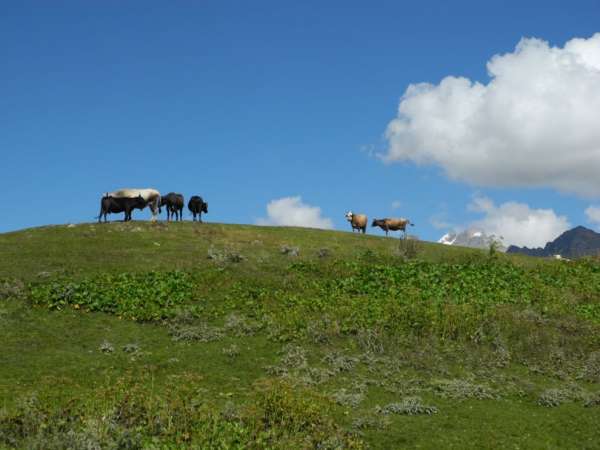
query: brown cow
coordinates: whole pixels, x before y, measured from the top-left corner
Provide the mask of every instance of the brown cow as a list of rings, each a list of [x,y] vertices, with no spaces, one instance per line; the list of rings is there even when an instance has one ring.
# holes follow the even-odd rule
[[[404,237],[406,237],[406,225],[415,226],[409,219],[401,218],[385,218],[383,219],[374,219],[372,223],[372,227],[378,226],[385,231],[387,236],[389,231],[396,231],[400,230],[404,232]]]

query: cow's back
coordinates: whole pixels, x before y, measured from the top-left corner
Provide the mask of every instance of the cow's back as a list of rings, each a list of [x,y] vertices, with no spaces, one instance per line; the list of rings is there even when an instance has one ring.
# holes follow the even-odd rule
[[[400,218],[392,218],[388,219],[384,219],[386,220],[387,227],[391,230],[395,231],[400,230],[405,230],[406,226],[409,221],[408,219]]]
[[[138,189],[134,188],[124,188],[108,193],[108,196],[115,198],[132,198],[137,197],[141,195],[143,199],[147,202],[151,201],[155,199],[160,198],[160,193],[158,190],[151,188]]]

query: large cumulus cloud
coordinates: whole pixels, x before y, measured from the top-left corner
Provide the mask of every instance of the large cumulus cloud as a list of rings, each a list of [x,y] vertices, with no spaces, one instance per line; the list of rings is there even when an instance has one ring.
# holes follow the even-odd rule
[[[503,237],[503,242],[508,245],[535,247],[544,247],[546,243],[553,240],[572,226],[566,216],[557,215],[552,209],[534,209],[523,203],[513,202],[507,202],[497,205],[487,197],[476,196],[468,206],[469,211],[484,214],[481,218],[470,224],[470,227],[483,230],[487,233]]]
[[[301,196],[295,196],[291,197],[284,197],[270,201],[267,206],[267,217],[259,219],[255,222],[259,225],[270,225],[293,226],[327,229],[333,229],[333,223],[331,219],[322,216],[320,208],[303,203]]]
[[[572,39],[562,47],[551,47],[547,42],[537,39],[522,39],[512,53],[494,56],[487,64],[490,80],[486,85],[460,77],[448,76],[437,85],[423,83],[410,85],[400,101],[398,115],[387,127],[388,149],[380,156],[387,162],[404,161],[441,166],[450,178],[482,186],[525,186],[548,187],[585,196],[600,194],[600,32],[587,39]]]

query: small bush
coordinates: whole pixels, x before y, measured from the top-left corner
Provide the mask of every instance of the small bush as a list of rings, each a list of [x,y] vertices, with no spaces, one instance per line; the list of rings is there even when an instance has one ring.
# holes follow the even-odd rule
[[[370,353],[376,354],[380,354],[384,353],[385,349],[384,344],[385,339],[384,338],[381,331],[371,328],[365,329],[360,329],[356,336],[356,340],[360,348],[364,351]]]
[[[576,384],[572,383],[560,388],[554,388],[548,389],[542,392],[537,401],[538,405],[546,407],[555,407],[567,401],[574,401],[585,400],[588,396],[586,392]]]
[[[136,353],[140,351],[140,347],[139,345],[134,343],[130,343],[123,346],[122,349],[125,353]]]
[[[391,403],[383,407],[376,406],[376,412],[385,415],[392,414],[415,415],[427,415],[436,414],[438,411],[437,407],[424,405],[419,397],[407,397],[399,403]]]
[[[242,315],[236,313],[232,313],[227,316],[223,329],[227,332],[232,334],[237,337],[254,335],[262,326],[259,322],[251,320],[247,318]]]
[[[589,382],[595,383],[600,382],[600,351],[597,351],[590,354],[587,359],[583,367],[580,378],[581,378]]]
[[[247,258],[233,249],[228,249],[218,250],[211,246],[207,252],[207,257],[212,260],[219,264],[230,263],[239,263],[244,261]]]
[[[590,395],[585,399],[584,406],[587,407],[600,406],[600,391]]]
[[[548,389],[542,392],[537,401],[538,405],[546,407],[554,407],[558,406],[564,402],[569,400],[569,396],[565,391],[561,389]]]
[[[407,260],[415,259],[419,254],[422,250],[422,246],[420,242],[416,239],[409,239],[405,238],[400,240],[396,252],[397,256]]]
[[[240,350],[238,346],[235,344],[233,344],[229,347],[227,347],[222,349],[222,353],[226,356],[231,359],[235,359],[240,354]]]
[[[319,249],[318,248],[317,255],[319,258],[323,258],[327,257],[331,255],[331,250],[327,248],[324,247]]]
[[[282,245],[280,248],[280,252],[285,255],[292,257],[296,257],[299,256],[300,251],[299,247],[294,246]]]
[[[349,406],[353,408],[357,408],[364,398],[364,394],[361,392],[349,392],[344,388],[341,389],[331,394],[332,399],[338,404],[344,406]]]
[[[362,430],[371,429],[382,430],[389,427],[390,423],[389,419],[374,415],[369,415],[356,418],[352,423],[352,429]]]
[[[191,341],[202,342],[204,343],[218,340],[223,337],[223,330],[219,328],[210,326],[206,323],[188,324],[178,324],[177,323],[169,325],[169,333],[174,341]]]
[[[334,351],[327,354],[323,359],[323,361],[330,365],[331,368],[336,372],[341,372],[348,371],[352,370],[359,360],[358,358],[345,355],[336,351]]]
[[[441,397],[446,398],[462,400],[467,399],[497,399],[497,394],[491,389],[484,385],[476,384],[466,380],[454,379],[456,380],[439,380],[432,383],[433,392]]]
[[[312,319],[309,321],[306,327],[306,334],[308,338],[316,344],[324,344],[330,342],[332,338],[339,336],[341,332],[340,325],[338,321],[330,317],[330,315],[325,315]]]
[[[307,366],[307,361],[306,352],[301,346],[290,344],[285,347],[283,351],[283,355],[281,359],[281,364],[286,367],[291,368],[303,368]]]
[[[114,351],[114,347],[111,343],[106,340],[105,340],[100,344],[99,349],[102,353],[113,353]]]
[[[12,279],[10,280],[0,280],[0,300],[3,300],[11,298],[16,298],[21,296],[25,291],[25,286],[20,280]]]

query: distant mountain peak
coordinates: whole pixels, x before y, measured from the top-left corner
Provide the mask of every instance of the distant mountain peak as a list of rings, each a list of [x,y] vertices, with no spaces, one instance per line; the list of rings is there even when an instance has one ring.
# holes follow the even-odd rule
[[[520,253],[532,256],[537,256],[548,257],[558,255],[569,258],[576,258],[584,256],[595,255],[600,252],[600,234],[586,227],[580,225],[564,232],[553,241],[546,244],[544,248],[533,248],[510,246],[507,251],[509,253]]]

